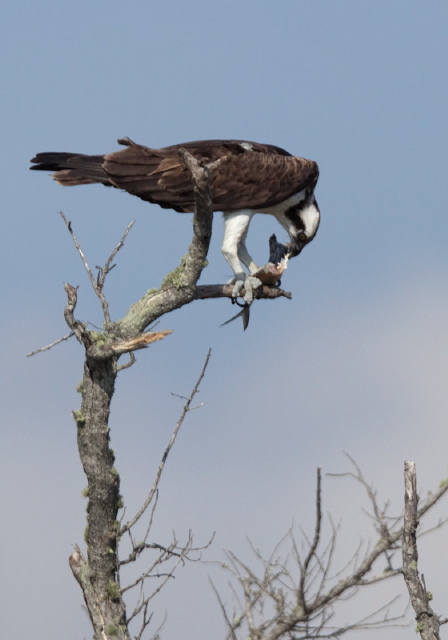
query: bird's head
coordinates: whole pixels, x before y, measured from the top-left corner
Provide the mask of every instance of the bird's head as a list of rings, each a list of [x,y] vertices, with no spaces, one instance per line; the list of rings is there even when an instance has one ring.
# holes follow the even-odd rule
[[[290,257],[294,257],[298,255],[307,244],[312,241],[316,234],[319,226],[320,218],[320,212],[316,201],[314,195],[308,200],[300,203],[290,208],[285,211],[285,226],[292,242],[286,244]]]

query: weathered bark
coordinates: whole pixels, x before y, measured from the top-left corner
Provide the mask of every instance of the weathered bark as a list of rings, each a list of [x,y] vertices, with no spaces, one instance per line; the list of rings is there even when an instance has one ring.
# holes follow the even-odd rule
[[[127,630],[125,606],[120,594],[117,570],[118,565],[117,550],[117,534],[119,527],[117,516],[120,498],[119,494],[120,478],[114,467],[114,456],[109,446],[109,433],[108,422],[116,375],[116,358],[110,357],[100,360],[87,356],[82,384],[82,401],[80,411],[75,413],[79,453],[88,482],[88,490],[87,527],[85,533],[88,569],[81,584],[95,632],[95,639],[100,640],[110,636],[126,639],[130,637]]]
[[[422,640],[439,640],[440,619],[435,613],[430,605],[431,595],[426,589],[425,581],[420,576],[418,568],[417,530],[419,523],[418,502],[419,500],[416,487],[416,471],[414,462],[406,461],[404,466],[405,486],[405,506],[402,549],[403,563],[403,574],[410,597],[412,606],[416,615],[417,626],[416,631],[420,633]]]

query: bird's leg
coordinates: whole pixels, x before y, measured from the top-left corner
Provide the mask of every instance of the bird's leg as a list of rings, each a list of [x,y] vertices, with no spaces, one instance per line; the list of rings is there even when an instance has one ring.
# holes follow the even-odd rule
[[[259,268],[249,253],[246,246],[246,241],[249,225],[248,224],[238,244],[238,257],[248,269],[250,275],[253,275]]]
[[[252,210],[241,210],[237,211],[224,213],[224,223],[225,227],[222,248],[223,255],[235,274],[231,281],[234,285],[232,293],[232,297],[237,298],[241,290],[245,288],[244,302],[250,305],[253,300],[253,289],[258,287],[262,284],[259,280],[245,273],[241,263],[242,262],[246,265],[250,273],[253,273],[259,269],[249,254],[245,245],[245,240],[251,219],[254,214]]]
[[[238,256],[242,263],[246,266],[248,270],[250,275],[252,275],[259,270],[258,266],[250,255],[247,249],[245,242],[245,236],[238,246]]]

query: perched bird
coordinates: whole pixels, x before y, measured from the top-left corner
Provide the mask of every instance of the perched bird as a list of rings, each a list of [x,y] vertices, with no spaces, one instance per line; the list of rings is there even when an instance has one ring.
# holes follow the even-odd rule
[[[278,242],[275,234],[273,233],[269,239],[269,258],[267,263],[252,275],[256,278],[264,285],[280,287],[280,279],[284,271],[286,270],[290,255],[290,244],[284,245]]]
[[[214,171],[212,179],[213,211],[222,211],[224,218],[224,233],[222,252],[233,272],[233,297],[237,297],[244,287],[246,303],[252,302],[252,277],[259,269],[246,248],[246,238],[250,222],[255,212],[274,216],[289,234],[290,242],[285,245],[289,256],[294,257],[314,238],[319,225],[320,215],[314,192],[319,173],[317,162],[292,155],[277,146],[237,140],[213,140],[189,142],[158,149],[154,149],[140,145],[127,138],[117,140],[125,149],[104,155],[92,155],[53,152],[39,153],[31,160],[34,170],[53,171],[52,177],[61,185],[72,186],[97,183],[122,189],[145,200],[179,212],[193,212],[195,207],[193,187],[189,171],[178,152],[182,147],[197,159],[204,162],[222,161]],[[248,269],[246,274],[242,265]]]
[[[290,253],[287,246],[278,242],[275,234],[272,234],[269,239],[269,258],[267,263],[257,271],[254,275],[263,285],[280,287],[280,279],[284,271],[287,267]],[[250,317],[250,303],[239,304],[235,297],[232,301],[238,304],[238,306],[242,307],[241,311],[219,326],[224,326],[241,316],[243,323],[243,329],[246,330],[248,326]]]

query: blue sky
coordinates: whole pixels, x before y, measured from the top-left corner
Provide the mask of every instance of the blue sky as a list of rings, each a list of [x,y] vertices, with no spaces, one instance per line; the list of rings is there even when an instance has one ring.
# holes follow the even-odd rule
[[[447,475],[446,425],[448,412],[447,113],[448,6],[445,2],[379,1],[374,3],[286,0],[123,2],[69,3],[44,1],[5,2],[0,23],[2,154],[2,296],[3,426],[0,444],[0,465],[4,499],[0,539],[3,549],[0,636],[8,638],[44,637],[77,640],[91,635],[80,592],[66,564],[73,543],[83,544],[85,502],[80,495],[85,483],[77,455],[72,412],[80,403],[74,387],[82,375],[82,352],[73,341],[29,360],[24,354],[65,335],[63,281],[79,286],[78,318],[101,324],[101,311],[57,210],[68,216],[91,264],[103,264],[130,220],[137,220],[105,288],[115,319],[177,264],[191,237],[190,219],[101,187],[62,189],[45,175],[28,172],[28,161],[36,152],[52,150],[100,153],[116,150],[116,138],[126,136],[153,147],[202,138],[240,138],[275,144],[319,162],[321,175],[316,192],[323,219],[316,240],[291,264],[282,282],[294,299],[254,303],[250,327],[244,334],[239,323],[218,327],[235,311],[226,300],[199,302],[161,319],[160,329],[174,329],[173,335],[138,355],[138,364],[121,375],[113,405],[112,440],[129,514],[143,498],[182,406],[170,393],[189,394],[210,346],[213,357],[199,397],[207,405],[189,415],[163,479],[154,539],[162,543],[174,528],[180,539],[193,529],[198,544],[217,534],[206,560],[221,560],[223,548],[246,554],[245,535],[267,554],[295,519],[308,533],[312,528],[315,469],[330,473],[349,469],[344,450],[355,458],[384,500],[391,498],[394,513],[401,511],[403,460],[416,460],[422,496]],[[224,636],[224,625],[206,576],[211,572],[227,597],[225,581],[213,565],[194,565],[182,571],[155,605],[161,617],[169,610],[163,638]],[[359,489],[346,481],[324,478],[325,509],[342,522],[341,559],[369,529]],[[447,615],[446,558],[441,550],[446,531],[421,550],[422,567],[437,612]],[[217,214],[204,283],[224,282],[231,275],[220,253],[222,221]],[[281,228],[259,216],[253,220],[247,244],[258,262],[266,260],[268,236],[274,231],[284,240]],[[398,591],[406,604],[404,586],[398,581],[368,594],[367,605]],[[395,640],[410,636],[412,628],[393,630]],[[446,515],[446,502],[437,515]]]

